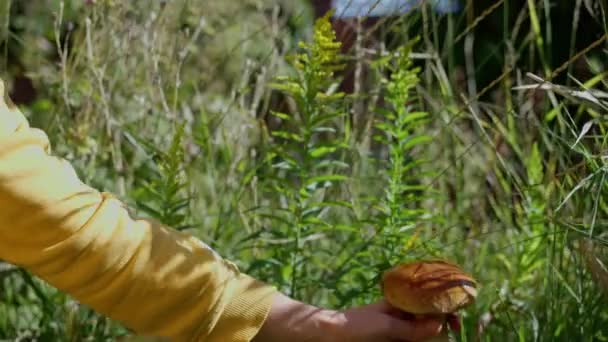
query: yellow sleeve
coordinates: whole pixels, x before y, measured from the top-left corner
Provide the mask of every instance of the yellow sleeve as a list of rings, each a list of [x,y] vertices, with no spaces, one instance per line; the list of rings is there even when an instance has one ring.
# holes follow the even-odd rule
[[[82,183],[69,163],[51,155],[48,138],[44,132],[30,127],[26,119],[17,108],[3,101],[4,89],[0,80],[0,259],[23,267],[55,287],[71,295],[82,303],[124,324],[138,333],[149,336],[166,337],[179,341],[205,341],[216,342],[249,341],[254,337],[268,314],[275,289],[239,272],[235,265],[223,259],[201,241],[153,221],[132,218],[122,202],[107,193],[101,193]]]

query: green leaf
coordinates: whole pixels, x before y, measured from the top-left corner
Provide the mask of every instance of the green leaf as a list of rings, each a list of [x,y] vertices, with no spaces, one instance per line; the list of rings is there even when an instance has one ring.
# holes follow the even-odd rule
[[[153,208],[147,204],[140,201],[136,201],[136,205],[144,211],[151,215],[155,218],[158,219],[162,216],[159,210],[155,208]]]
[[[308,186],[312,184],[324,182],[336,182],[343,181],[347,179],[347,177],[342,175],[321,175],[323,176],[318,176],[310,178],[306,181],[305,185]]]
[[[294,141],[299,143],[303,142],[304,139],[300,136],[295,133],[292,133],[284,131],[275,131],[271,132],[271,136],[282,138],[288,140]]]
[[[320,146],[309,151],[309,155],[313,158],[319,158],[325,155],[335,152],[338,148],[339,147],[333,146]]]
[[[430,115],[426,112],[412,112],[408,114],[407,114],[404,120],[400,122],[402,123],[400,124],[407,124],[412,122],[418,120],[428,117]]]
[[[337,119],[346,115],[342,112],[336,112],[334,113],[328,114],[324,114],[315,116],[313,120],[311,120],[311,126],[315,127],[332,120]]]
[[[321,226],[330,227],[331,225],[323,220],[317,217],[313,216],[307,216],[303,221],[302,220],[303,224],[310,226]]]
[[[403,149],[405,151],[415,147],[422,144],[427,143],[432,141],[432,137],[427,135],[420,135],[422,136],[417,136],[409,140],[408,140],[406,144],[404,144]]]
[[[351,203],[350,202],[342,201],[323,201],[321,202],[315,202],[310,204],[311,206],[328,207],[341,207],[350,209],[354,209]]]
[[[270,111],[270,114],[276,117],[286,121],[290,121],[292,119],[290,115],[285,113],[274,111]]]
[[[539,151],[537,142],[532,145],[532,150],[529,156],[526,164],[527,164],[528,181],[529,185],[537,185],[543,182],[543,173],[544,175],[543,169],[542,158]]]

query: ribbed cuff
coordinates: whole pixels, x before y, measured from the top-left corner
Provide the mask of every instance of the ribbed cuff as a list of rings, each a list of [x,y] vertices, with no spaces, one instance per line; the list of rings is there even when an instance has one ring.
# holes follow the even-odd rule
[[[236,282],[237,284],[232,298],[226,306],[211,335],[208,340],[210,342],[249,342],[255,337],[265,321],[270,311],[274,296],[277,292],[276,288],[272,287],[245,274],[241,274]]]

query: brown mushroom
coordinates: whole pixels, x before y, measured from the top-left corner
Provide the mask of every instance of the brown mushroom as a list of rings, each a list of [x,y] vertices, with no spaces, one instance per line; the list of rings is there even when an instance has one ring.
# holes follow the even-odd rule
[[[385,272],[382,279],[382,289],[384,297],[389,304],[398,309],[418,317],[430,315],[442,317],[445,321],[447,316],[474,302],[477,295],[477,282],[473,277],[463,271],[458,265],[442,260],[422,260],[398,265]],[[447,329],[444,329],[444,334],[434,341],[447,340]]]

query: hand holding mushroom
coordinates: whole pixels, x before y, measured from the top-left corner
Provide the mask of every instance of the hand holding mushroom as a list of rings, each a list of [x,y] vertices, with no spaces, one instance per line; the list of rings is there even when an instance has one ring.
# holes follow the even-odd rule
[[[300,302],[280,293],[276,295],[272,308],[264,325],[254,341],[327,342],[353,342],[436,341],[435,336],[442,333],[444,341],[447,337],[445,321],[456,310],[472,302],[476,295],[476,283],[474,279],[460,270],[457,266],[441,261],[421,261],[399,265],[385,273],[383,279],[384,299],[376,303],[339,311],[320,308]]]
[[[461,270],[457,265],[442,260],[431,260],[400,264],[385,272],[382,281],[382,288],[385,299],[392,306],[405,312],[413,314],[417,318],[428,316],[441,317],[445,320],[449,315],[474,302],[477,294],[477,282],[472,277]],[[444,334],[434,341],[447,341],[447,332],[444,328]]]

